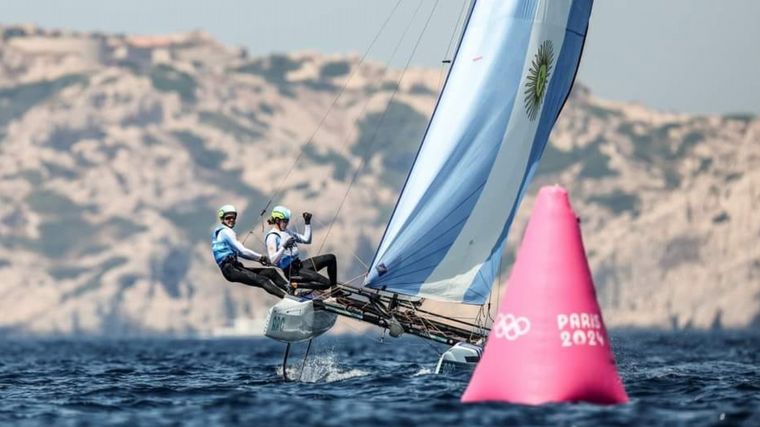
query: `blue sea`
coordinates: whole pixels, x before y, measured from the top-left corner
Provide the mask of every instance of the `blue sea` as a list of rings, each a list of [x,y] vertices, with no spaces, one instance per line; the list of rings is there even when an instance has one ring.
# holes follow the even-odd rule
[[[300,361],[306,345],[296,345],[292,351],[288,373],[299,381],[285,383],[280,375],[284,345],[261,338],[224,340],[135,339],[123,340],[68,339],[64,340],[0,340],[0,424],[23,425],[178,425],[366,426],[641,425],[685,426],[716,425],[760,426],[760,335],[756,332],[670,332],[612,331],[611,336],[620,372],[632,402],[617,406],[598,406],[587,404],[554,404],[532,407],[509,404],[463,405],[458,401],[469,379],[469,373],[442,376],[432,373],[441,347],[413,337],[381,340],[377,334],[324,337],[317,339],[302,371]]]

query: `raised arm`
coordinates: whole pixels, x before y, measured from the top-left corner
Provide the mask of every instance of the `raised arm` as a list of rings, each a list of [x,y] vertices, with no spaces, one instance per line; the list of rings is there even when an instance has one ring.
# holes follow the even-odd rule
[[[311,243],[312,235],[311,225],[306,223],[305,227],[304,234],[300,234],[296,232],[292,232],[296,238],[297,243],[309,244]]]
[[[312,237],[312,232],[310,222],[311,222],[312,214],[308,212],[303,212],[303,216],[305,224],[305,230],[303,236],[302,234],[294,233],[298,243],[310,244]]]

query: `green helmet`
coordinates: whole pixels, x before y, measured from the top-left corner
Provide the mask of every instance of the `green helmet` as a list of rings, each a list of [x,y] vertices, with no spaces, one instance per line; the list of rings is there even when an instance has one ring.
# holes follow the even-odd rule
[[[223,206],[218,209],[217,214],[218,218],[221,220],[226,214],[233,213],[237,216],[237,211],[235,207],[232,205],[228,204]]]
[[[279,219],[289,221],[291,216],[291,211],[287,208],[283,206],[275,206],[272,211],[271,216],[272,219]]]

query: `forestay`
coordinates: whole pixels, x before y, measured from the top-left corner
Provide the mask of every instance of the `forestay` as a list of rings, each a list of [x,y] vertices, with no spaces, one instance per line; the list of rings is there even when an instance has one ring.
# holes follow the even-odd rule
[[[534,172],[551,130],[569,93],[578,67],[593,0],[479,0],[471,8],[468,22],[450,72],[413,166],[364,283],[371,288],[446,301],[481,304],[487,299],[498,268],[508,230],[526,186]]]

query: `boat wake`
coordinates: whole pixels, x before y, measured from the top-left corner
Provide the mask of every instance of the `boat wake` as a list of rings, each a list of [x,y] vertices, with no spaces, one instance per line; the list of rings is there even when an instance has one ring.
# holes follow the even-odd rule
[[[360,369],[355,369],[343,370],[339,364],[334,352],[325,353],[308,358],[301,373],[301,362],[295,363],[287,367],[287,377],[294,380],[305,383],[331,383],[368,375],[369,373]],[[277,369],[278,375],[282,376],[282,366]]]
[[[434,371],[432,369],[428,368],[422,368],[411,376],[415,377],[433,374]]]

